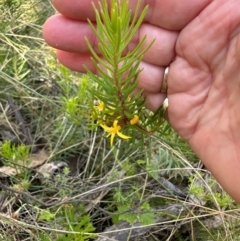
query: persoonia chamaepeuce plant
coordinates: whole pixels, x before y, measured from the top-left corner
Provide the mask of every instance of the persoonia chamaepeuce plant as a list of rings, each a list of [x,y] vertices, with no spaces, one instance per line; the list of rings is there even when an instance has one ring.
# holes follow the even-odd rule
[[[98,48],[100,53],[97,54],[86,37],[87,44],[92,56],[92,61],[99,75],[94,74],[86,67],[88,75],[94,82],[89,91],[94,100],[94,104],[90,105],[91,111],[92,126],[96,127],[101,126],[110,138],[110,144],[112,145],[116,136],[120,138],[134,140],[137,133],[147,134],[152,133],[158,128],[162,121],[159,117],[159,112],[154,114],[147,110],[142,92],[132,94],[138,85],[138,79],[139,73],[143,70],[138,67],[145,53],[151,46],[154,40],[147,47],[145,46],[147,35],[142,39],[133,50],[127,51],[127,47],[137,32],[147,12],[147,5],[140,14],[140,2],[139,0],[133,15],[129,7],[128,0],[112,0],[109,7],[106,0],[102,0],[97,7],[93,4],[96,17],[96,27],[89,19],[88,21],[92,29],[98,40]]]

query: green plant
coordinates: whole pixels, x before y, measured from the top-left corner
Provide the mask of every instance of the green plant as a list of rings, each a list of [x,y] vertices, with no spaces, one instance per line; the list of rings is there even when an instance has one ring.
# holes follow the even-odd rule
[[[38,221],[48,223],[54,223],[54,224],[60,226],[65,230],[65,234],[57,233],[53,236],[48,236],[46,233],[42,232],[40,234],[42,241],[47,240],[52,237],[57,241],[85,241],[93,238],[97,236],[93,232],[95,229],[92,224],[90,215],[83,213],[85,208],[81,205],[64,204],[54,210],[46,209],[42,209],[35,207],[38,214]]]
[[[30,147],[28,147],[22,144],[22,145],[17,146],[13,144],[12,145],[10,141],[5,141],[1,146],[1,156],[4,157],[3,163],[7,166],[12,166],[17,169],[19,166],[19,162],[23,162],[22,163],[26,168],[31,162],[31,160],[29,160],[29,155]]]
[[[190,176],[189,179],[189,192],[196,196],[197,198],[202,199],[204,198],[206,194],[204,185],[196,185],[195,180],[199,178],[199,176],[195,177],[197,176]]]
[[[146,47],[144,46],[146,42],[146,35],[133,50],[129,51],[125,54],[127,47],[137,32],[146,14],[148,8],[146,6],[139,14],[140,2],[139,0],[133,16],[129,8],[129,4],[127,0],[123,0],[120,5],[119,0],[112,0],[110,13],[106,0],[103,0],[99,5],[99,10],[93,5],[96,17],[97,28],[89,21],[89,23],[99,42],[98,47],[103,59],[100,58],[94,50],[87,38],[86,40],[87,44],[93,56],[92,61],[94,65],[100,74],[99,76],[94,75],[86,66],[87,72],[94,84],[90,85],[89,93],[95,101],[96,105],[90,105],[90,117],[94,127],[101,126],[110,138],[110,144],[113,145],[115,137],[117,137],[128,140],[133,143],[136,137],[136,131],[145,134],[152,133],[158,129],[161,122],[163,121],[158,114],[154,114],[146,110],[145,103],[142,93],[134,94],[133,93],[137,86],[139,73],[142,71],[139,66],[145,53],[151,46],[153,41]]]
[[[143,225],[147,225],[152,224],[155,222],[154,218],[154,214],[150,205],[149,202],[145,201],[146,202],[141,203],[141,196],[138,190],[133,186],[133,187],[127,190],[123,191],[120,187],[115,189],[115,192],[113,197],[117,207],[117,213],[112,216],[114,223],[118,223],[121,219],[122,220],[129,222],[132,226],[136,221],[138,221]],[[140,204],[139,206],[139,202],[140,200]]]
[[[211,188],[213,187],[211,186],[218,185],[213,177],[208,179],[207,181],[202,181],[202,176],[200,179],[199,175],[194,175],[196,176],[191,176],[189,179],[189,192],[197,197],[198,199],[209,203],[209,205],[216,205],[220,207],[221,209],[223,208],[225,209],[234,205],[234,201],[232,199],[225,191],[221,190],[221,192],[215,188]],[[211,192],[209,192],[209,189],[211,189]]]
[[[70,233],[63,235],[62,235],[55,240],[58,241],[85,241],[95,237],[97,236],[92,233],[95,229],[92,224],[90,215],[83,214],[79,213],[76,216],[76,212],[80,210],[76,210],[76,206],[70,205],[64,205],[61,210],[62,211],[64,212],[64,215],[67,222],[64,225],[65,228],[70,231]],[[71,232],[76,232],[75,234],[71,234]],[[59,214],[61,213],[60,211]]]
[[[71,120],[75,125],[80,126],[84,124],[85,124],[86,120],[89,116],[88,111],[88,106],[92,101],[91,97],[88,94],[87,90],[89,86],[91,84],[87,75],[83,75],[81,78],[81,81],[79,85],[74,84],[76,85],[70,84],[71,80],[68,79],[61,85],[64,90],[64,95],[62,98],[63,108],[67,118]]]
[[[16,174],[16,177],[11,177],[12,180],[14,184],[13,185],[13,189],[20,191],[24,190],[22,191],[28,190],[30,186],[29,173],[29,167],[32,161],[29,154],[30,152],[30,147],[26,146],[22,144],[17,146],[13,144],[10,143],[10,141],[5,141],[1,146],[0,150],[0,154],[2,157],[2,161],[4,165],[10,167],[14,169]]]

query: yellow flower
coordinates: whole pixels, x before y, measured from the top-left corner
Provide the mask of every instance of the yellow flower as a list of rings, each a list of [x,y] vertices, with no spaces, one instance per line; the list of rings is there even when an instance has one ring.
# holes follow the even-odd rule
[[[102,112],[103,111],[109,111],[109,109],[107,108],[105,108],[105,106],[104,102],[100,101],[96,107],[98,113]],[[114,112],[110,112],[109,115],[114,115]],[[110,108],[110,110],[112,109],[114,108]]]
[[[121,138],[124,139],[128,139],[132,137],[128,136],[127,136],[123,134],[120,131],[121,127],[122,126],[118,125],[118,120],[115,120],[112,127],[109,127],[103,124],[100,124],[100,125],[105,131],[109,133],[108,136],[112,136],[110,138],[110,143],[112,147],[114,139],[114,138],[116,134]]]
[[[138,123],[139,119],[139,116],[135,115],[134,116],[130,121],[130,124],[133,125],[137,123]]]
[[[104,110],[105,106],[103,102],[102,101],[100,102],[99,103],[97,106],[98,111],[100,112]]]

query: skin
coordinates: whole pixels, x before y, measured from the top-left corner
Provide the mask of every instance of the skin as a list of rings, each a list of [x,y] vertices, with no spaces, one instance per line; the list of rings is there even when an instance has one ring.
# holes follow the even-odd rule
[[[132,49],[145,34],[149,42],[155,38],[155,43],[146,54],[141,65],[144,69],[140,76],[139,88],[144,90],[148,108],[155,111],[162,103],[166,95],[160,92],[165,67],[170,65],[168,77],[168,87],[167,96],[169,100],[168,117],[170,123],[177,133],[187,140],[194,151],[223,187],[236,201],[240,202],[240,66],[240,13],[239,8],[240,0],[185,0],[184,2],[176,0],[143,0],[141,4],[150,6],[144,22],[128,49]],[[88,38],[93,46],[97,47],[97,41],[86,21],[87,17],[94,21],[94,13],[90,2],[97,4],[97,0],[90,1],[86,0],[77,1],[73,0],[54,0],[53,4],[60,13],[48,19],[44,26],[44,36],[47,43],[57,49],[57,57],[62,64],[76,71],[84,72],[82,64],[86,65],[95,72],[90,60],[90,54],[84,40],[84,35]],[[134,11],[137,0],[130,0],[130,7]]]

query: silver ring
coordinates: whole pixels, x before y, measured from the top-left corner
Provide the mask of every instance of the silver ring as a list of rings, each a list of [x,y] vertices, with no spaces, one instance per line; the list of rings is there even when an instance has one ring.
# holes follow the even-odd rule
[[[163,81],[161,89],[161,93],[167,93],[168,84],[167,81],[168,75],[169,67],[166,67],[164,72]]]

